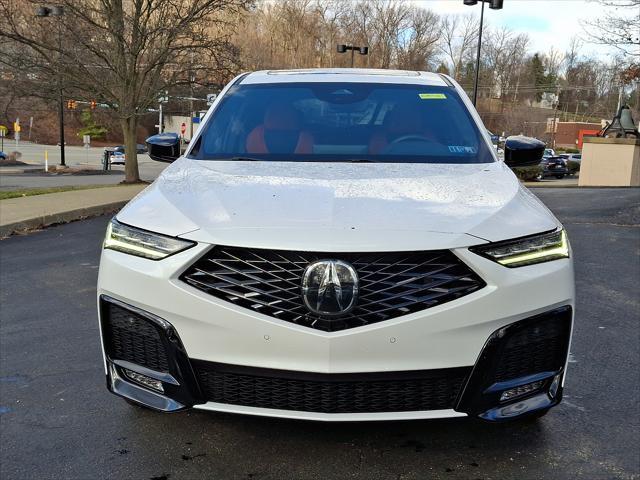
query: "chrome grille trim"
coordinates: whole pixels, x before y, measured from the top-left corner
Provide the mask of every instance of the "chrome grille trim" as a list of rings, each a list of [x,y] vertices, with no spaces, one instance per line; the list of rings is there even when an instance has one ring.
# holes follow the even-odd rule
[[[214,246],[182,274],[180,279],[193,287],[226,301],[278,319],[325,331],[336,331],[375,323],[423,310],[461,297],[486,286],[481,278],[449,250],[404,252],[340,253],[288,251]],[[340,317],[322,317],[311,314],[304,305],[301,295],[302,276],[308,264],[321,259],[334,259],[349,262],[356,270],[360,279],[359,304],[350,312]]]

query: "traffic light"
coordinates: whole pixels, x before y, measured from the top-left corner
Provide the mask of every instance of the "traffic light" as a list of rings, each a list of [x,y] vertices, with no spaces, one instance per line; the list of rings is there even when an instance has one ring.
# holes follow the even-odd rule
[[[67,108],[70,110],[75,110],[77,107],[77,101],[73,100],[68,100],[67,103]]]
[[[97,102],[94,100],[93,99],[90,103],[90,109],[94,110],[97,106]]]

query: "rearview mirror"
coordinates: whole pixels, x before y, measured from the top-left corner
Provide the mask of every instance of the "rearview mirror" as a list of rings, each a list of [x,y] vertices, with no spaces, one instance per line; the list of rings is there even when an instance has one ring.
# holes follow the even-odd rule
[[[537,166],[541,161],[546,146],[545,143],[534,138],[522,136],[511,136],[506,139],[504,151],[504,161],[507,166],[512,167],[518,167]]]
[[[152,160],[164,162],[174,162],[180,155],[180,137],[174,133],[163,133],[154,135],[146,139],[148,154]]]

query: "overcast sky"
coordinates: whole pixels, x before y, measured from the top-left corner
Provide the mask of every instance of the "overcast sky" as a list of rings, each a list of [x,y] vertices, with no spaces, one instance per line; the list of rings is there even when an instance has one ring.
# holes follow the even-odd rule
[[[531,39],[530,50],[536,51],[547,52],[551,46],[564,52],[569,44],[573,36],[584,36],[580,21],[586,19],[593,19],[602,15],[604,8],[596,2],[583,0],[504,0],[504,8],[500,10],[490,10],[487,3],[485,7],[485,21],[494,26],[508,26],[516,31],[527,33]],[[479,17],[480,13],[480,4],[470,7],[463,4],[462,0],[410,0],[412,2],[431,9],[438,13],[467,14],[471,12]],[[601,46],[584,43],[582,54],[592,53],[599,56],[606,56],[611,53],[611,49]]]

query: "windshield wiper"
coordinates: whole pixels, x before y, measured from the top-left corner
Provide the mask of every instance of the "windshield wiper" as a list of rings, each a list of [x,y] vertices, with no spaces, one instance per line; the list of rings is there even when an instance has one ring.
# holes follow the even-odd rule
[[[236,156],[236,157],[225,158],[219,160],[228,161],[264,161],[264,159],[257,158],[251,157],[240,156]]]
[[[380,163],[374,160],[362,158],[358,158],[356,159],[352,159],[346,160],[346,162],[353,163]]]

